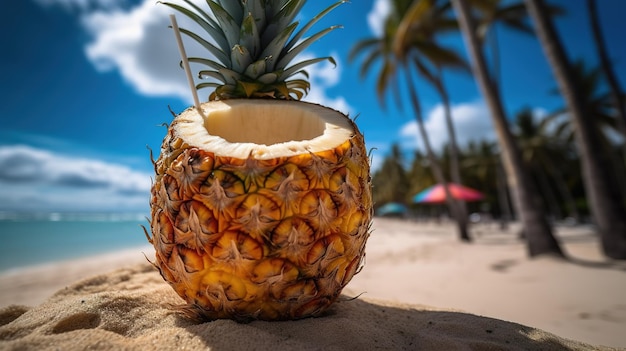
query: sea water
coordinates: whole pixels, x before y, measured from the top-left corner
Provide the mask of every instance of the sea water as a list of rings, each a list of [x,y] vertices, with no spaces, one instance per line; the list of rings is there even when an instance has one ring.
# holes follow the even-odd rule
[[[31,213],[25,214],[0,212],[0,273],[10,269],[55,261],[86,257],[99,254],[148,245],[148,242],[140,225],[149,226],[144,214],[114,213]]]

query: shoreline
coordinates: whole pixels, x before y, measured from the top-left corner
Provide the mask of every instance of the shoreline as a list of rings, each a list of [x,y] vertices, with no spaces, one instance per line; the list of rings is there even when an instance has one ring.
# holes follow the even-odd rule
[[[571,257],[568,261],[547,257],[531,259],[526,256],[525,245],[517,237],[517,226],[513,225],[507,232],[500,231],[498,223],[473,225],[470,230],[475,242],[468,244],[462,243],[456,238],[454,226],[450,223],[437,224],[378,218],[374,220],[372,233],[366,247],[366,265],[343,290],[345,296],[397,305],[418,306],[444,311],[453,311],[492,318],[533,327],[569,339],[591,344],[626,348],[626,300],[622,297],[626,287],[626,262],[609,261],[602,256],[598,240],[588,227],[555,226],[555,231],[566,254]],[[73,285],[82,280],[99,275],[110,278],[119,269],[140,265],[150,268],[143,253],[150,255],[154,250],[148,245],[143,247],[124,250],[91,257],[17,269],[0,274],[0,309],[12,304],[32,306],[45,305],[49,296],[70,293]],[[165,291],[173,291],[161,278],[155,269],[143,273],[149,275],[152,283]]]
[[[152,246],[146,245],[139,247],[119,250],[83,257],[12,268],[8,270],[0,272],[0,309],[10,305],[20,305],[33,306],[43,303],[46,299],[57,291],[80,280],[106,273],[125,267],[147,262],[146,257],[152,259],[154,250]]]
[[[42,261],[1,269],[0,270],[0,276],[22,274],[44,270],[48,267],[66,264],[71,264],[81,262],[87,262],[101,259],[106,261],[110,260],[114,257],[120,257],[139,252],[154,250],[150,244],[141,245],[118,248],[86,254],[74,257],[69,257]]]

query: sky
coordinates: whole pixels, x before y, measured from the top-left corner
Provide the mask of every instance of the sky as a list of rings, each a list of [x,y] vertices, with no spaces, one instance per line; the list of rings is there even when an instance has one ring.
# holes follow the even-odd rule
[[[23,0],[10,2],[1,13],[0,72],[3,92],[0,105],[0,211],[124,211],[147,212],[152,173],[149,148],[157,155],[166,130],[162,125],[173,120],[168,108],[178,113],[194,103],[184,73],[178,66],[180,58],[168,16],[174,11],[152,0]],[[385,96],[386,108],[382,107],[375,91],[375,71],[365,78],[359,75],[360,61],[348,62],[348,53],[357,41],[379,35],[389,5],[387,0],[354,0],[336,9],[319,22],[310,34],[334,24],[344,25],[309,48],[301,57],[334,56],[337,68],[326,62],[307,68],[311,78],[311,92],[305,99],[337,109],[354,117],[373,154],[373,169],[377,168],[395,142],[409,154],[422,147],[411,110],[395,108],[392,95]],[[536,38],[497,27],[501,51],[502,97],[509,117],[524,107],[532,108],[538,116],[563,107],[563,100],[552,92],[556,85]],[[453,117],[461,146],[472,140],[495,139],[489,115],[474,81],[470,75],[452,72],[445,75],[453,107]],[[551,0],[567,9],[567,14],[556,21],[571,59],[583,58],[589,65],[597,65],[597,60],[583,1]],[[626,85],[626,48],[623,44],[625,0],[600,0],[598,4],[603,31],[622,86]],[[417,83],[432,144],[439,150],[447,140],[440,101],[428,84],[418,79]],[[335,0],[316,0],[307,2],[300,16],[304,23]],[[189,56],[207,56],[192,42],[186,39],[185,44]],[[467,56],[460,37],[451,37],[445,41]],[[180,27],[192,27],[182,15],[176,14]],[[206,100],[210,91],[200,89],[200,99]]]

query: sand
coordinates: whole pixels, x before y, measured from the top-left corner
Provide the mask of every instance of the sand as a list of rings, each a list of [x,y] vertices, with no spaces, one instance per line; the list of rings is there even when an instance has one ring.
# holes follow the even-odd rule
[[[322,317],[285,322],[255,322],[241,324],[228,320],[198,323],[179,314],[170,307],[183,302],[147,262],[142,252],[150,256],[149,247],[89,258],[6,272],[0,275],[0,350],[205,350],[604,350],[625,349],[626,339],[626,263],[607,261],[601,254],[596,239],[588,227],[558,227],[557,232],[571,260],[565,261],[552,258],[528,259],[522,242],[517,239],[515,227],[503,233],[496,225],[479,224],[473,227],[471,233],[476,239],[472,245],[458,242],[451,224],[427,224],[376,218],[367,248],[367,265],[345,289],[341,299]]]

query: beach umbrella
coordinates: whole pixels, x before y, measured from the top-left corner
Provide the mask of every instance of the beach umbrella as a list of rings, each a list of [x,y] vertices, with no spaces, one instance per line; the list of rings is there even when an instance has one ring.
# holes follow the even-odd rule
[[[390,202],[382,206],[377,209],[376,214],[381,216],[390,215],[402,215],[406,213],[408,209],[407,208],[404,204],[399,203],[395,202]]]
[[[421,191],[413,197],[413,201],[417,203],[442,203],[446,201],[446,197],[444,188],[442,184],[436,184]],[[477,201],[483,199],[483,194],[477,190],[454,183],[448,183],[448,187],[453,198],[465,201]]]

